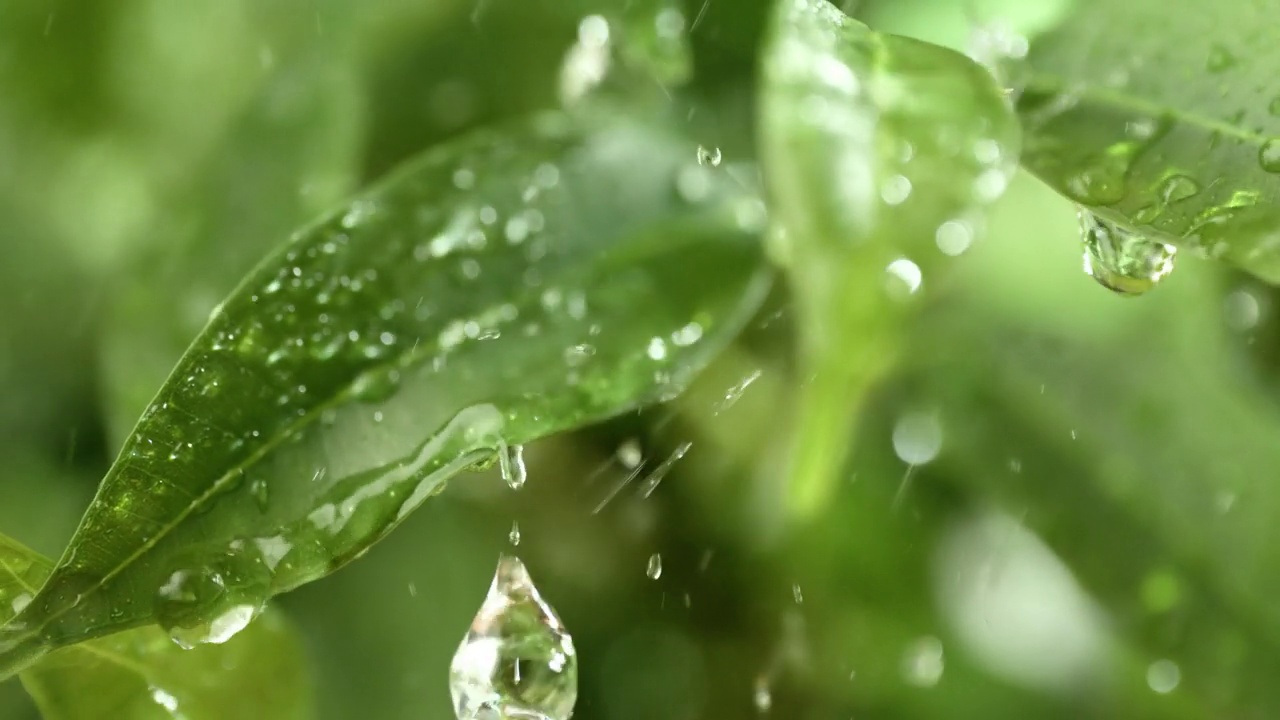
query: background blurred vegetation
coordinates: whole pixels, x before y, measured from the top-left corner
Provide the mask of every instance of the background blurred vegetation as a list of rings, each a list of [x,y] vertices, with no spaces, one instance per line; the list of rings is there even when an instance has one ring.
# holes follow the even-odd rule
[[[792,385],[786,289],[688,394],[669,404],[528,448],[529,486],[513,495],[495,475],[461,477],[358,563],[279,601],[304,632],[323,718],[449,718],[447,663],[486,589],[513,520],[521,526],[520,554],[574,636],[581,656],[581,720],[778,718],[1135,717],[1274,717],[1280,661],[1278,490],[1266,474],[1279,463],[1274,292],[1231,270],[1187,257],[1164,287],[1137,301],[1116,298],[1082,274],[1073,206],[1034,180],[1021,176],[994,211],[985,235],[942,276],[925,278],[926,304],[902,364],[867,409],[846,484],[819,522],[797,533],[781,517],[783,417]],[[582,16],[623,0],[276,0],[5,0],[0,6],[0,457],[0,531],[56,558],[127,431],[214,306],[256,260],[301,224],[415,152],[478,125],[555,104],[557,70]],[[697,78],[726,159],[750,155],[744,136],[763,0],[690,1]],[[1063,11],[1063,0],[883,0],[844,4],[877,28],[962,46],[976,18],[1003,16],[1019,31],[1036,32]],[[625,487],[635,446],[651,469],[689,443],[688,450],[649,498]],[[0,685],[0,718],[36,717],[18,683]],[[661,578],[645,576],[651,554],[662,554]]]

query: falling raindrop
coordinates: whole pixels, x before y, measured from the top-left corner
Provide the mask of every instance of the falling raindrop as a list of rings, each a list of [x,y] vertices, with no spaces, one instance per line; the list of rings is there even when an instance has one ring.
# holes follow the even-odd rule
[[[722,158],[722,153],[719,147],[714,147],[709,149],[705,146],[699,145],[697,149],[697,161],[699,165],[717,167],[721,164]]]
[[[792,585],[792,594],[794,602],[798,605],[803,604],[804,600],[801,586],[797,583]]]
[[[521,490],[527,479],[527,472],[523,455],[523,445],[511,445],[499,451],[499,462],[501,475],[509,487],[513,490]]]
[[[1171,692],[1179,685],[1181,677],[1179,666],[1171,660],[1162,659],[1151,663],[1147,671],[1147,682],[1151,690],[1159,694],[1166,694]]]
[[[1079,208],[1079,217],[1084,251],[1083,264],[1085,272],[1102,285],[1119,294],[1130,296],[1140,295],[1150,290],[1173,271],[1176,251],[1174,246],[1122,228],[1100,218],[1084,208]]]
[[[656,580],[660,578],[662,573],[662,558],[660,553],[654,553],[649,557],[646,569],[646,574],[649,579]]]
[[[902,461],[912,465],[923,465],[933,460],[941,449],[943,438],[942,428],[935,413],[911,413],[900,418],[895,425],[892,434],[892,441],[895,452]]]
[[[773,701],[769,678],[765,675],[761,675],[756,678],[753,695],[753,703],[757,711],[762,714],[770,711],[772,707]]]
[[[519,527],[518,521],[513,521],[511,528],[508,535],[509,542],[514,546],[519,546],[521,539],[521,531]]]
[[[500,720],[506,718],[526,720],[566,720],[571,716],[577,697],[577,662],[573,642],[553,609],[542,599],[522,562],[514,556],[501,556],[487,596],[456,653],[450,666],[450,689],[458,720]]]
[[[905,681],[918,687],[933,687],[940,681],[944,671],[944,652],[942,642],[931,635],[917,639],[909,645],[903,659],[903,673]]]
[[[642,451],[639,441],[634,438],[630,438],[621,443],[618,447],[615,453],[618,460],[625,468],[629,470],[634,469],[639,466],[643,458]]]
[[[895,299],[903,299],[917,292],[922,284],[922,271],[916,263],[907,258],[903,257],[891,261],[886,268],[886,290]]]

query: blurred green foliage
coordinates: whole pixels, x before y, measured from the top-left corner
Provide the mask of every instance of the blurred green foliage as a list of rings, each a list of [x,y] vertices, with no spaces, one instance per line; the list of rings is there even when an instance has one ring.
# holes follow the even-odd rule
[[[304,634],[320,718],[449,719],[448,662],[487,586],[513,520],[523,531],[518,551],[574,636],[581,657],[579,720],[724,720],[762,715],[783,718],[1272,718],[1280,707],[1280,619],[1272,599],[1280,568],[1275,531],[1280,495],[1269,477],[1280,420],[1274,371],[1280,336],[1273,290],[1233,269],[1184,256],[1172,278],[1142,300],[1119,300],[1082,274],[1072,204],[1027,175],[1017,177],[971,249],[924,276],[921,312],[905,323],[899,360],[865,403],[844,481],[812,522],[796,528],[785,515],[788,416],[796,384],[790,293],[781,287],[747,330],[686,393],[672,402],[529,447],[529,485],[512,494],[494,473],[460,478],[355,564],[278,602]],[[0,1],[0,431],[0,532],[56,557],[133,423],[213,308],[287,233],[411,155],[472,128],[555,105],[558,68],[584,14],[621,9],[624,0],[368,0],[185,0]],[[764,0],[690,0],[699,131],[730,160],[751,157],[753,84],[768,7]],[[1066,2],[869,0],[841,3],[875,28],[963,47],[975,20],[1005,16],[1018,32],[1041,33],[1069,14]],[[625,460],[634,443],[650,469],[680,454],[651,496],[635,492]],[[0,719],[37,717],[18,682],[0,683]],[[921,445],[938,445],[931,463],[909,466]],[[661,553],[663,576],[646,578],[646,560]]]

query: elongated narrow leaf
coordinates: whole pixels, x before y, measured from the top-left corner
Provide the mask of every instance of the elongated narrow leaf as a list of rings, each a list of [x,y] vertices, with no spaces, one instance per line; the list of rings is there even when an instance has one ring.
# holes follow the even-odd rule
[[[899,344],[900,328],[922,283],[927,287],[939,256],[961,252],[978,228],[978,209],[1001,195],[1017,163],[1017,122],[994,81],[984,69],[956,52],[910,39],[878,34],[844,15],[825,0],[785,0],[779,3],[766,53],[762,107],[764,157],[778,224],[778,253],[790,271],[797,289],[804,377],[811,378],[802,395],[793,474],[795,508],[802,515],[821,507],[839,470],[860,398],[890,361]]]
[[[47,585],[0,636],[4,667],[11,669],[48,649],[157,619],[184,643],[215,639],[243,625],[267,597],[320,577],[363,552],[459,470],[514,445],[674,395],[736,330],[769,285],[759,254],[760,199],[728,174],[697,165],[695,144],[656,125],[607,114],[543,115],[502,131],[482,132],[428,153],[323,222],[299,235],[255,270],[215,314],[139,422]]]
[[[1272,282],[1280,281],[1280,209],[1273,200],[1280,192],[1280,82],[1277,78],[1280,48],[1275,42],[1275,19],[1280,13],[1276,0],[1232,0],[1170,4],[1156,0],[1114,1],[1080,0],[1066,23],[1032,43],[1028,84],[1018,108],[1028,131],[1024,164],[1060,192],[1106,218],[1157,236],[1162,240],[1224,258]]]
[[[271,610],[250,629],[225,644],[208,646],[188,651],[177,646],[159,628],[147,627],[59,650],[23,672],[20,677],[47,720],[94,720],[108,716],[115,720],[211,720],[228,717],[269,720],[310,717],[311,703],[302,650],[291,628],[281,615]],[[0,535],[0,618],[7,618],[29,602],[52,569],[53,562]]]

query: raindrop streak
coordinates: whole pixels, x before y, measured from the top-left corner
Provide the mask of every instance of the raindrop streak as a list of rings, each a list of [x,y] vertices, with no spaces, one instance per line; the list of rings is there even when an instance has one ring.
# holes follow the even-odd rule
[[[763,675],[756,678],[753,696],[753,703],[758,712],[762,714],[767,713],[771,710],[773,702],[769,678]]]
[[[514,556],[501,556],[488,594],[451,662],[450,689],[458,720],[498,720],[506,718],[526,720],[566,720],[571,716],[577,697],[577,663],[573,642],[553,609],[541,598],[522,562]]]
[[[500,472],[504,480],[512,490],[520,490],[527,480],[527,472],[523,456],[523,445],[512,445],[499,453]]]
[[[646,498],[650,496],[678,461],[684,457],[692,446],[692,442],[685,442],[678,446],[667,459],[662,462],[643,482],[640,489],[641,495]]]
[[[654,553],[649,557],[646,569],[646,574],[649,579],[656,580],[660,578],[662,573],[662,559],[660,553]]]
[[[1106,288],[1123,295],[1136,296],[1149,291],[1173,271],[1177,247],[1119,227],[1100,218],[1083,208],[1078,211],[1083,245],[1083,266],[1085,272]]]
[[[717,167],[721,164],[722,158],[722,153],[719,147],[709,148],[699,145],[697,149],[697,161],[699,165]]]

